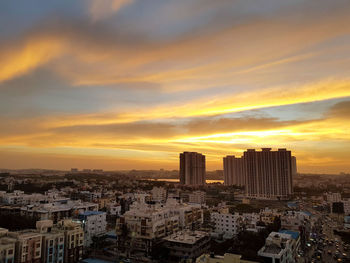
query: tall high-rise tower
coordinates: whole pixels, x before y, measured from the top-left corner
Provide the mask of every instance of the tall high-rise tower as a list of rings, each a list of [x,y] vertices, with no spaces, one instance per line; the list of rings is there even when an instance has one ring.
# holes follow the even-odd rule
[[[243,157],[245,161],[246,191],[246,196],[262,199],[287,199],[291,196],[293,189],[292,181],[293,179],[293,164],[291,152],[284,149],[279,149],[276,151],[271,151],[271,148],[263,148],[262,151],[255,151],[254,149],[250,149],[245,152]]]
[[[227,156],[223,158],[224,174],[224,184],[227,185],[245,186],[244,167],[244,162],[243,158],[238,158],[234,156]]]
[[[292,152],[285,149],[279,149],[276,151],[271,151],[271,148],[263,148],[261,152],[254,149],[249,149],[244,152],[243,156],[239,158],[232,156],[228,156],[224,158],[224,181],[225,185],[234,185],[245,186],[246,197],[261,199],[287,199],[292,195],[293,189],[293,178],[296,174],[296,158],[290,154]]]
[[[180,184],[186,185],[193,186],[205,185],[205,156],[199,153],[193,152],[184,152],[180,154]]]

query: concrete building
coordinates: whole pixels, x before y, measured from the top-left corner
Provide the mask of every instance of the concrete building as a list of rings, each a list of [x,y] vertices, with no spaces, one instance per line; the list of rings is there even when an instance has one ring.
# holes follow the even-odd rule
[[[6,229],[0,228],[0,262],[3,263],[14,263],[15,261],[15,249],[16,239],[7,236],[8,232],[8,230]]]
[[[244,159],[242,158],[237,158],[234,156],[227,156],[223,158],[224,176],[224,183],[225,185],[229,185],[244,186],[245,184],[245,176],[244,171],[245,173],[244,164]]]
[[[84,237],[84,232],[81,226],[81,224],[82,223],[73,221],[70,219],[60,221],[57,225],[57,228],[63,231],[64,235],[64,262],[67,263],[72,263],[79,262],[82,258],[83,253]]]
[[[206,193],[203,191],[195,191],[189,194],[189,203],[196,204],[205,204],[206,202]]]
[[[210,245],[210,237],[208,233],[201,231],[196,231],[184,230],[175,233],[163,239],[165,241],[164,246],[170,250],[169,255],[170,259],[174,259],[178,260],[185,259],[190,259],[194,260],[198,257],[204,253],[208,252]]]
[[[37,221],[36,226],[39,233],[42,234],[42,254],[41,261],[45,263],[64,263],[64,234],[63,230],[58,230],[60,229],[53,228],[53,220],[44,220],[42,221]]]
[[[152,192],[151,190],[152,197],[152,201],[159,202],[159,203],[161,202],[165,202],[167,198],[167,190],[165,188],[161,187],[153,187]]]
[[[205,160],[205,156],[199,153],[195,152],[184,152],[180,154],[180,184],[185,185],[192,186],[196,186],[205,185],[206,181],[205,180],[205,173],[206,169]]]
[[[82,222],[82,224],[84,232],[84,246],[88,247],[92,244],[93,240],[92,238],[96,236],[101,236],[105,234],[107,225],[106,218],[106,214],[105,212],[95,211],[88,211],[84,213],[79,215],[79,218]]]
[[[167,203],[163,204],[148,204],[142,203],[134,204],[132,209],[126,212],[124,215],[117,219],[116,226],[116,233],[120,236],[125,236],[124,240],[119,239],[120,250],[122,250],[126,253],[131,253],[134,251],[141,251],[147,254],[151,252],[154,241],[176,232],[182,229],[198,229],[203,222],[203,210],[199,207],[188,205],[178,203],[175,199],[168,199]]]
[[[196,263],[257,263],[257,262],[246,260],[241,259],[242,256],[241,255],[226,253],[222,256],[210,254],[204,254],[202,255],[196,259]]]
[[[237,235],[240,231],[245,230],[255,232],[257,232],[259,228],[257,224],[260,220],[260,215],[255,213],[245,213],[241,214],[237,213],[232,214],[224,210],[220,212],[215,212],[211,213],[211,221],[214,225],[215,228],[213,232],[219,235],[224,235],[224,237],[231,238],[235,235]]]
[[[14,262],[23,263],[38,263],[41,261],[42,239],[42,235],[32,230],[23,230],[25,231],[12,232],[8,232],[8,236],[16,239],[15,252],[15,258]]]
[[[292,159],[291,152],[284,149],[279,149],[276,151],[271,151],[271,148],[263,148],[262,151],[255,151],[254,149],[250,149],[245,152],[244,153],[243,157],[245,165],[245,187],[246,195],[251,198],[264,199],[271,199],[280,200],[289,199],[293,192],[293,178]]]
[[[151,252],[152,247],[155,240],[162,238],[179,230],[179,215],[175,214],[170,208],[161,206],[142,204],[139,205],[128,211],[121,217],[117,219],[116,228],[116,232],[120,237],[126,232],[127,234],[123,240],[119,238],[119,249],[129,254],[135,251],[141,251],[147,254]]]
[[[342,198],[341,195],[342,194],[338,192],[336,193],[326,193],[326,201],[331,204],[335,202],[341,202]]]
[[[300,242],[299,232],[290,231],[286,229],[285,231],[275,232],[271,232],[267,238],[266,237],[265,246],[258,251],[258,255],[262,257],[263,261],[261,262],[282,263],[296,262],[296,256],[298,248],[299,248]]]
[[[64,200],[61,202],[53,202],[41,204],[37,204],[29,205],[21,207],[21,215],[31,217],[35,217],[41,220],[52,220],[54,224],[61,220],[72,217],[76,216],[80,213],[83,213],[87,211],[98,211],[98,204],[94,203],[84,202],[79,201],[81,200],[72,201],[74,200]]]

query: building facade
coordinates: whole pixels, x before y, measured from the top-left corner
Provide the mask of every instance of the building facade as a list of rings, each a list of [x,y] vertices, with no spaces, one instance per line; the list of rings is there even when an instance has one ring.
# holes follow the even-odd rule
[[[79,215],[79,218],[82,222],[82,224],[84,232],[84,246],[89,247],[93,242],[93,237],[98,236],[104,235],[106,232],[107,223],[106,218],[106,214],[105,212],[95,211],[88,211],[84,213]]]
[[[271,148],[263,148],[262,151],[256,151],[252,149],[245,151],[243,157],[245,165],[245,187],[246,195],[251,198],[264,199],[269,199],[282,200],[289,199],[293,192],[293,178],[292,157],[291,152],[284,149],[279,149],[276,151],[271,151]]]
[[[82,228],[80,223],[67,219],[59,222],[58,223],[57,227],[62,230],[63,230],[64,236],[64,244],[65,242],[64,251],[64,262],[67,263],[71,263],[78,262],[82,259],[84,242],[84,232]]]
[[[207,232],[199,231],[194,231],[184,230],[173,234],[163,239],[165,241],[164,246],[168,248],[170,252],[169,253],[169,257],[174,260],[194,260],[198,257],[204,253],[208,252],[210,245],[210,236]]]
[[[37,263],[41,262],[42,237],[41,234],[31,230],[25,230],[23,231],[13,232],[9,232],[9,236],[16,239],[15,258],[14,262],[23,263]]]
[[[53,227],[53,221],[49,220],[44,220],[42,221],[37,221],[36,225],[38,232],[42,234],[42,253],[41,262],[46,263],[64,263],[64,231],[54,228]]]
[[[205,185],[206,181],[205,180],[205,170],[206,172],[205,156],[199,153],[195,152],[184,152],[180,154],[180,184],[191,186],[196,186]]]
[[[7,236],[8,232],[8,230],[6,229],[0,228],[0,262],[7,263],[14,263],[15,257],[15,249],[16,239],[12,238]]]
[[[227,185],[245,186],[244,165],[244,159],[242,158],[238,158],[234,156],[227,156],[223,158],[224,176],[224,184]]]

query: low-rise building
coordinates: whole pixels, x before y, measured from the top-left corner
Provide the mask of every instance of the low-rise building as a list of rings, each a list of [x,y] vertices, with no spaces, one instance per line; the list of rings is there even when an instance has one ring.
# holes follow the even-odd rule
[[[292,231],[288,230],[277,232],[271,232],[266,239],[264,247],[263,247],[258,251],[258,255],[263,258],[263,262],[279,263],[283,263],[296,262],[296,256],[298,248],[299,248],[300,240],[299,232]]]
[[[157,239],[162,238],[179,230],[179,215],[167,207],[152,205],[139,204],[139,206],[127,211],[122,217],[117,219],[116,229],[117,235],[123,236],[123,232],[127,233],[125,240],[119,239],[120,245],[124,245],[119,249],[126,250],[132,250],[127,253],[129,253],[133,250],[143,251],[148,254],[151,250],[153,245],[153,241]]]
[[[169,255],[170,259],[180,260],[183,259],[190,259],[194,260],[198,257],[204,253],[208,252],[210,245],[210,237],[208,233],[201,231],[196,231],[184,230],[175,233],[171,235],[164,238],[164,246],[169,249]]]

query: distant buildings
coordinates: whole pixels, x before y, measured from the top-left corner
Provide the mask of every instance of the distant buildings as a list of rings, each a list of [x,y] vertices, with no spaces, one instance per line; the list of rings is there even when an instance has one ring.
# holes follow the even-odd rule
[[[271,148],[263,148],[261,152],[254,149],[248,149],[240,159],[233,156],[228,156],[224,158],[224,175],[225,185],[234,185],[245,186],[246,196],[251,198],[264,199],[280,199],[282,200],[290,198],[292,194],[293,178],[296,174],[296,159],[291,154],[291,152],[284,149],[279,149],[276,151],[271,151]]]
[[[205,185],[205,170],[206,172],[205,156],[199,153],[195,152],[184,152],[180,154],[180,184],[191,186],[196,186]]]
[[[338,192],[336,193],[326,193],[326,201],[331,204],[332,203],[337,202],[341,202],[342,199],[341,194],[342,193],[338,193]]]
[[[161,202],[165,202],[167,198],[167,190],[165,188],[161,187],[153,187],[152,192],[151,190],[152,197],[152,201],[158,202],[161,203]]]
[[[206,202],[206,193],[203,191],[194,191],[189,194],[189,203],[196,204],[205,204]]]

